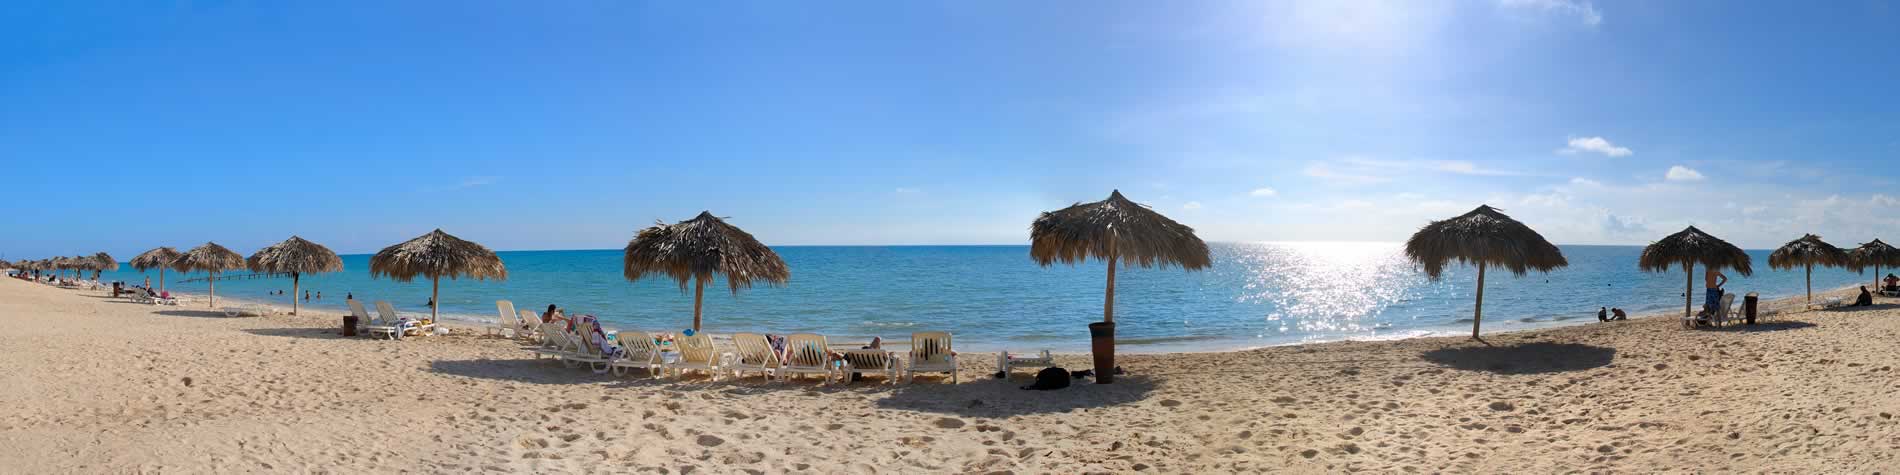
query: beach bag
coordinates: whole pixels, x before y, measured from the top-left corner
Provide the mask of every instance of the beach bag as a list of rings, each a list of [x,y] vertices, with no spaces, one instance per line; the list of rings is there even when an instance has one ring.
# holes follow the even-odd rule
[[[1050,367],[1039,371],[1033,384],[1020,388],[1026,390],[1052,390],[1063,389],[1069,387],[1071,383],[1071,374],[1065,369],[1058,367]]]

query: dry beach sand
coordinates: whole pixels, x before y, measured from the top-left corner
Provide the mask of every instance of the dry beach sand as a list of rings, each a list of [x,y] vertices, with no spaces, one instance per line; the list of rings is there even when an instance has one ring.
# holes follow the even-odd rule
[[[652,472],[656,473],[899,472],[1451,472],[1873,472],[1895,467],[1900,447],[1900,396],[1895,395],[1900,309],[1885,299],[1874,309],[1800,312],[1761,326],[1689,331],[1664,318],[1493,335],[1488,346],[1457,338],[1322,344],[1220,353],[1124,356],[1129,375],[1114,385],[1081,385],[1064,391],[1020,392],[1028,372],[1007,383],[989,378],[991,356],[964,354],[963,385],[923,378],[915,385],[784,383],[614,378],[535,359],[507,340],[458,334],[393,342],[338,336],[334,313],[233,319],[195,307],[154,307],[9,279],[0,279],[0,471],[12,473],[111,472]],[[1064,356],[1071,368],[1085,367],[1085,355]]]

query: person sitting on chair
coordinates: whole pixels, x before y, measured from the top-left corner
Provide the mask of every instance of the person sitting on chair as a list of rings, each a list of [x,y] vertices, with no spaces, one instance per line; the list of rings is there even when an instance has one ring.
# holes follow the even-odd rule
[[[1900,278],[1893,274],[1890,274],[1884,278],[1884,290],[1890,292],[1900,291]]]

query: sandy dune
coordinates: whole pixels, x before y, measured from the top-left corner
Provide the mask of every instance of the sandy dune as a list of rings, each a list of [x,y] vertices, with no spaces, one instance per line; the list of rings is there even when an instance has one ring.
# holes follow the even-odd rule
[[[1324,344],[1237,352],[1123,357],[1131,375],[1114,385],[1081,385],[1066,391],[1032,392],[987,377],[992,356],[965,354],[964,384],[922,379],[915,385],[784,383],[614,378],[533,359],[506,340],[462,335],[390,342],[338,336],[332,315],[231,318],[194,308],[141,305],[8,279],[0,281],[0,456],[6,472],[583,472],[1228,472],[1507,472],[1674,471],[1871,472],[1895,467],[1900,441],[1894,366],[1900,366],[1900,308],[1887,301],[1871,310],[1803,312],[1757,326],[1687,332],[1665,318],[1496,335],[1488,347],[1460,338]],[[1070,367],[1083,367],[1084,355],[1064,356]]]

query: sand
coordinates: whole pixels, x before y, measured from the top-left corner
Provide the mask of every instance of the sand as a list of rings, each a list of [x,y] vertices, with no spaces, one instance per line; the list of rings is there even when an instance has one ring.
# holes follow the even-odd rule
[[[1885,300],[1873,309],[1800,312],[1761,326],[1691,331],[1663,317],[1494,335],[1488,347],[1461,337],[1319,344],[1235,352],[1124,356],[1130,374],[1114,385],[1084,384],[1064,391],[1019,391],[1028,371],[1005,383],[989,378],[993,355],[964,354],[963,384],[923,377],[915,385],[768,383],[754,377],[716,382],[598,375],[532,357],[505,339],[462,334],[391,342],[338,336],[335,314],[235,318],[193,307],[155,307],[10,279],[0,279],[0,471],[15,473],[108,472],[652,472],[656,473],[901,472],[1451,472],[1758,471],[1804,473],[1877,471],[1898,465],[1900,396],[1895,395],[1900,308]],[[1086,367],[1085,355],[1063,355],[1071,368]]]

